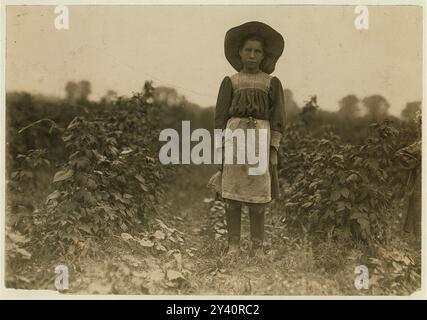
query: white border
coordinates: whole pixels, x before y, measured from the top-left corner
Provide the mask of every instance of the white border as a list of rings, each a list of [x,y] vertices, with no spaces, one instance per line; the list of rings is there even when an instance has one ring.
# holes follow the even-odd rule
[[[426,280],[427,268],[426,262],[427,234],[427,220],[425,206],[425,199],[422,199],[422,229],[422,273],[421,290],[410,296],[371,296],[367,295],[355,296],[253,296],[217,295],[210,296],[196,295],[78,295],[61,294],[52,290],[31,290],[9,289],[5,288],[5,260],[5,217],[4,210],[0,216],[1,235],[1,248],[0,252],[1,258],[0,277],[1,281],[0,294],[0,299],[27,299],[34,300],[43,299],[66,300],[88,299],[99,300],[118,300],[129,299],[152,300],[206,300],[210,299],[221,300],[271,300],[285,300],[289,299],[300,300],[310,299],[329,300],[333,299],[346,300],[427,300]],[[0,100],[1,104],[0,128],[2,132],[0,136],[1,149],[0,170],[2,177],[5,177],[5,67],[5,32],[6,22],[5,5],[58,5],[62,4],[69,5],[264,5],[387,5],[415,5],[423,7],[423,75],[422,79],[426,79],[426,41],[424,41],[426,32],[426,1],[418,0],[401,1],[393,0],[374,1],[370,0],[361,1],[357,0],[342,1],[321,0],[313,1],[263,1],[259,0],[233,1],[193,1],[189,0],[179,1],[167,1],[163,0],[155,1],[102,1],[98,0],[84,1],[80,0],[58,1],[46,0],[42,1],[2,0],[0,10],[1,17],[0,36],[1,60]],[[5,191],[5,184],[1,182],[0,193],[1,197],[0,204],[4,209]],[[425,170],[422,170],[422,188],[426,191],[427,184]],[[427,162],[425,148],[422,148],[422,167],[425,167]],[[426,101],[426,90],[425,83],[423,80],[423,102]],[[423,139],[425,135],[427,125],[423,122]]]

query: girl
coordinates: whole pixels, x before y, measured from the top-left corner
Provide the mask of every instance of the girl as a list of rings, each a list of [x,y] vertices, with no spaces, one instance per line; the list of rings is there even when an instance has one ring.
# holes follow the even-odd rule
[[[237,73],[231,76],[226,76],[223,80],[220,87],[215,112],[215,129],[244,130],[246,142],[246,129],[255,129],[257,138],[261,129],[267,130],[268,142],[267,150],[270,168],[260,175],[248,175],[249,164],[236,164],[236,148],[234,144],[233,164],[222,163],[221,195],[225,202],[226,218],[228,233],[228,255],[235,256],[240,252],[240,246],[241,214],[242,204],[248,205],[250,218],[251,244],[250,255],[263,254],[264,226],[264,213],[266,206],[272,199],[277,198],[279,191],[277,172],[277,154],[285,125],[285,117],[283,88],[279,79],[269,75],[274,71],[276,63],[284,50],[284,41],[282,36],[269,26],[260,22],[252,21],[231,29],[225,35],[225,56]],[[257,148],[258,143],[255,144],[255,152],[261,152],[262,148]],[[215,147],[224,147],[221,145]]]

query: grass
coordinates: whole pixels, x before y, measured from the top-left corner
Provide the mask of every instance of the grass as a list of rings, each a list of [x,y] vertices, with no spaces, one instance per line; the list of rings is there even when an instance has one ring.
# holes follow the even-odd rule
[[[238,259],[227,261],[221,258],[226,246],[226,239],[223,203],[215,202],[206,186],[209,177],[216,168],[205,166],[189,166],[181,170],[179,176],[170,178],[170,184],[165,199],[148,230],[150,239],[163,246],[164,250],[142,246],[135,242],[117,235],[109,239],[93,240],[87,244],[91,249],[87,255],[73,258],[65,257],[49,260],[30,260],[13,270],[8,270],[12,280],[7,284],[11,287],[54,290],[55,265],[66,264],[70,271],[70,287],[66,294],[112,294],[207,295],[260,295],[291,296],[308,295],[312,296],[335,295],[407,295],[413,293],[420,285],[421,260],[420,253],[411,242],[410,238],[399,232],[394,232],[388,243],[372,248],[334,241],[313,242],[307,234],[289,230],[287,224],[283,223],[277,207],[273,206],[266,216],[266,246],[268,253],[265,257],[249,258],[249,224],[247,210],[243,212],[241,254]],[[368,290],[356,290],[355,285],[355,267],[362,264],[369,267],[371,285]],[[168,235],[163,239],[155,239],[154,234],[158,230]],[[170,234],[161,224],[155,224],[158,218],[170,229],[177,230]],[[391,214],[397,216],[402,207],[396,206]],[[177,235],[182,235],[182,241],[178,241]],[[136,238],[141,235],[130,233]]]

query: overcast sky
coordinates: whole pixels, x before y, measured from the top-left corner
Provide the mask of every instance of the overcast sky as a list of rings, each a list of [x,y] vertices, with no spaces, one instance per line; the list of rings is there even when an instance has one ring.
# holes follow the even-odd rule
[[[253,20],[265,22],[281,33],[285,39],[285,50],[273,74],[280,78],[285,88],[293,90],[297,103],[302,104],[311,94],[317,94],[319,106],[327,110],[337,110],[339,99],[348,94],[354,94],[361,98],[373,94],[381,94],[391,103],[391,114],[399,115],[406,102],[422,99],[422,8],[413,6],[369,6],[369,30],[357,31],[354,26],[355,6],[282,6],[70,6],[70,30],[55,30],[54,25],[55,14],[53,6],[7,6],[7,22],[6,89],[65,96],[64,87],[67,81],[89,80],[92,84],[92,99],[98,99],[110,88],[122,95],[127,95],[142,88],[145,80],[154,79],[154,84],[174,87],[189,100],[204,106],[214,106],[220,82],[224,76],[236,73],[224,58],[223,47],[224,35],[229,28]]]

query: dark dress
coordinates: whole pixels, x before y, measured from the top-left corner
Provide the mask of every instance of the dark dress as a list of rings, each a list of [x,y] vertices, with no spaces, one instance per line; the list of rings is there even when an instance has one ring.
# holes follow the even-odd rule
[[[278,78],[263,72],[253,73],[239,72],[230,77],[225,77],[221,84],[216,105],[215,120],[215,129],[229,129],[234,130],[238,128],[246,129],[248,122],[243,120],[252,118],[256,120],[255,125],[256,129],[268,129],[269,135],[268,143],[278,151],[285,127],[286,116],[284,106],[284,96],[282,84]],[[266,203],[278,197],[280,192],[277,170],[277,163],[273,164],[270,163],[268,173],[264,176],[256,177],[250,177],[246,174],[247,168],[237,164],[227,164],[223,165],[222,186],[222,194],[223,198],[256,203]]]

